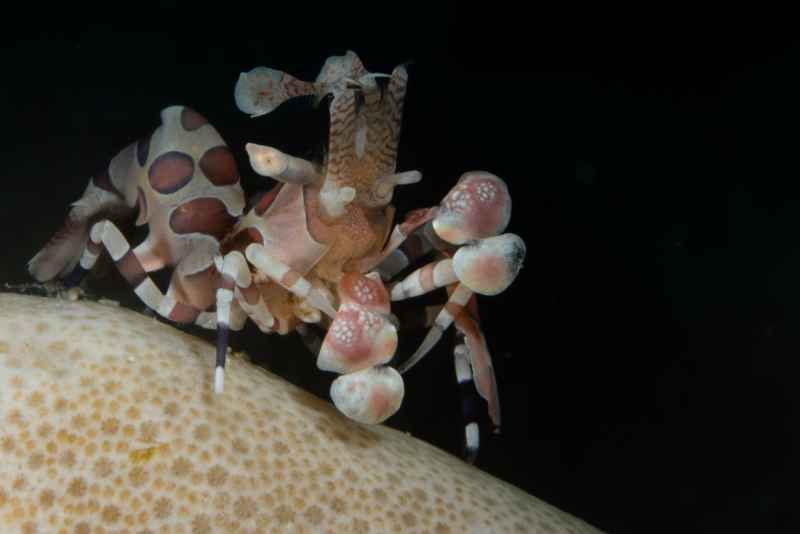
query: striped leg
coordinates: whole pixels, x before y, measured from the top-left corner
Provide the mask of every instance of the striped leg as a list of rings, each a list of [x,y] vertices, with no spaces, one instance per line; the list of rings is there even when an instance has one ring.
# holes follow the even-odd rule
[[[254,284],[246,287],[235,287],[235,294],[236,302],[240,305],[247,315],[263,333],[271,333],[280,329],[280,325],[277,324],[277,320],[273,315],[257,287]]]
[[[472,377],[476,391],[488,403],[488,414],[494,426],[494,433],[500,433],[501,415],[499,393],[491,357],[485,337],[480,327],[477,317],[477,306],[474,297],[467,305],[464,311],[455,318],[455,324],[460,341],[466,348],[466,354],[470,365]]]
[[[402,242],[394,244],[390,241],[386,248],[395,247],[387,252],[385,252],[381,261],[377,267],[378,272],[384,280],[391,280],[402,271],[434,250],[434,245],[428,238],[424,230],[416,231],[404,238]],[[392,235],[398,234],[394,231]]]
[[[472,370],[470,363],[469,350],[466,344],[460,343],[454,347],[454,359],[455,371],[461,400],[462,414],[465,426],[464,445],[464,456],[466,461],[471,464],[475,461],[479,450],[480,442],[480,434],[476,414],[476,410],[474,401],[475,393]]]
[[[92,241],[88,240],[78,263],[64,280],[64,286],[68,289],[79,286],[87,274],[95,264],[99,256],[102,251],[101,247],[96,244]]]
[[[217,319],[216,323],[217,335],[217,344],[214,387],[215,393],[221,393],[224,388],[224,371],[229,341],[229,332],[232,317],[231,313],[235,295],[234,291],[236,287],[251,287],[252,280],[247,263],[243,255],[237,251],[229,252],[224,258],[217,257],[215,261],[216,267],[221,276],[221,282],[216,292],[216,303]]]
[[[332,318],[337,314],[328,299],[318,289],[314,288],[308,280],[290,267],[277,260],[270,255],[264,246],[255,243],[248,246],[245,253],[247,260],[261,272],[289,291],[306,300],[313,306]]]
[[[480,394],[481,388],[476,381],[475,376],[485,377],[487,373],[483,369],[485,360],[475,357],[469,349],[469,345],[475,345],[475,337],[468,338],[466,332],[475,332],[465,320],[471,320],[476,314],[476,302],[473,296],[465,308],[471,313],[462,313],[456,318],[455,323],[457,328],[456,341],[453,351],[455,371],[461,402],[461,410],[465,426],[464,443],[464,459],[470,463],[474,463],[480,447],[480,434],[477,414],[476,389]],[[431,305],[425,307],[422,313],[418,310],[408,313],[402,317],[401,322],[405,330],[414,330],[430,328],[435,324],[435,320],[443,309],[443,305]],[[496,392],[496,387],[492,372],[490,390]],[[473,322],[477,328],[477,320]]]
[[[79,263],[70,275],[67,282],[70,287],[79,284],[81,279],[94,265],[103,249],[106,249],[122,275],[128,282],[145,305],[154,310],[158,311],[163,295],[146,273],[159,270],[165,266],[165,262],[156,252],[151,240],[146,240],[135,249],[131,249],[127,240],[114,223],[108,220],[103,220],[93,225],[90,232],[90,237],[80,259]]]
[[[398,368],[399,373],[405,373],[429,352],[441,338],[445,330],[452,324],[454,320],[460,313],[473,295],[472,291],[464,285],[459,283],[452,292],[448,301],[437,316],[432,327],[415,353]]]
[[[409,298],[419,296],[452,284],[459,281],[453,269],[453,260],[448,258],[434,262],[432,262],[413,272],[401,281],[392,286],[391,293],[391,297],[393,301],[403,300]]]
[[[187,298],[190,289],[196,293],[196,288],[208,285],[207,277],[208,270],[188,276],[180,275],[176,268],[166,296],[147,274],[165,267],[166,262],[157,252],[155,243],[148,239],[132,250],[127,240],[113,222],[105,220],[93,225],[90,232],[90,239],[81,257],[79,265],[84,274],[92,268],[103,248],[106,249],[122,275],[133,288],[136,294],[148,308],[155,310],[162,317],[178,323],[189,323],[198,322],[202,310],[192,303],[191,299]]]

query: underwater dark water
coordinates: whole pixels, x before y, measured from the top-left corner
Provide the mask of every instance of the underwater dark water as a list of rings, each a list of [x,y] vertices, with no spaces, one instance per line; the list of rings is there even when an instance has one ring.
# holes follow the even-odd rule
[[[500,436],[484,433],[477,466],[610,532],[790,531],[797,518],[792,490],[800,465],[796,361],[800,350],[800,184],[796,154],[800,141],[800,45],[777,34],[694,31],[685,33],[548,31],[547,24],[479,31],[462,25],[448,25],[408,15],[394,25],[347,26],[333,33],[307,31],[303,39],[282,31],[232,31],[198,39],[187,30],[164,27],[147,32],[106,25],[31,30],[6,40],[4,67],[9,75],[0,91],[4,130],[0,207],[0,282],[28,282],[25,264],[62,222],[68,204],[79,197],[89,177],[122,148],[156,126],[161,107],[184,103],[206,115],[234,150],[248,193],[266,186],[248,167],[243,146],[249,140],[301,155],[318,153],[325,134],[325,114],[295,101],[264,117],[251,120],[234,107],[233,88],[239,73],[264,64],[313,80],[324,58],[353,48],[370,70],[384,71],[412,59],[398,169],[421,169],[424,181],[396,192],[398,211],[437,204],[464,170],[486,169],[507,180],[515,205],[509,230],[523,236],[529,248],[525,268],[506,294],[480,300],[481,312],[499,383],[504,424]],[[451,357],[444,342],[407,376],[405,406],[388,424],[460,454],[461,422]],[[314,359],[296,338],[264,337],[251,327],[231,342],[280,374],[326,398],[331,376],[315,370]],[[142,309],[122,278],[114,272],[89,284],[92,292]],[[403,340],[401,350],[412,351],[420,336]]]

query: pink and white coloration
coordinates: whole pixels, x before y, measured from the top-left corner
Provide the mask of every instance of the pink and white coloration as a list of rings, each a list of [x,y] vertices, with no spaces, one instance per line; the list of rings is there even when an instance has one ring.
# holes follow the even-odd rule
[[[461,245],[469,241],[498,235],[508,226],[511,214],[511,199],[506,185],[499,177],[487,172],[476,171],[463,174],[457,184],[444,198],[433,222],[433,227],[440,238],[454,245]]]
[[[233,90],[237,108],[253,117],[268,114],[290,98],[312,96],[317,104],[330,95],[328,150],[322,163],[307,161],[272,147],[249,142],[245,147],[253,171],[278,182],[246,203],[232,152],[206,118],[186,107],[174,106],[161,111],[162,126],[121,152],[91,181],[62,228],[29,264],[30,273],[40,281],[62,278],[69,287],[78,284],[105,250],[143,302],[163,317],[179,323],[194,323],[217,331],[217,358],[213,390],[222,393],[229,330],[240,330],[249,318],[264,333],[310,332],[316,326],[327,332],[316,348],[318,368],[342,374],[333,384],[331,394],[339,409],[356,420],[369,423],[382,422],[399,408],[403,395],[402,377],[389,365],[398,345],[398,328],[390,303],[446,286],[451,299],[435,319],[434,330],[439,335],[452,321],[466,337],[458,354],[469,354],[478,391],[489,401],[494,421],[499,425],[499,404],[490,361],[475,313],[467,317],[465,307],[474,305],[473,293],[492,295],[504,290],[515,278],[524,255],[524,243],[513,234],[499,235],[509,223],[512,202],[503,180],[482,170],[464,174],[439,207],[416,209],[395,225],[394,187],[419,182],[423,175],[417,170],[396,171],[396,159],[408,74],[402,64],[389,74],[369,73],[354,52],[328,58],[313,83],[272,68],[259,67],[241,75]],[[422,254],[435,253],[435,262],[411,275],[388,291],[384,286]],[[117,224],[135,216],[136,225],[148,225],[148,238],[132,248]],[[173,278],[164,294],[148,274],[168,266]],[[406,370],[432,347],[431,337],[401,369]]]
[[[318,356],[317,365],[320,369],[340,373],[350,373],[389,362],[394,355],[397,345],[397,332],[395,326],[387,318],[390,312],[390,298],[377,273],[365,276],[357,273],[345,273],[339,281],[338,290],[340,305],[323,343]]]
[[[356,421],[368,424],[376,424],[384,421],[398,410],[404,397],[404,385],[401,375],[394,369],[390,367],[372,367],[338,377],[331,386],[331,398],[339,411]]]

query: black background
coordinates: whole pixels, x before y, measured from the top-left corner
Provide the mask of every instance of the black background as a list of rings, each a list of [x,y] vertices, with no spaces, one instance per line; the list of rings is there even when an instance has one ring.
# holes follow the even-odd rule
[[[264,64],[312,80],[326,57],[353,48],[370,71],[390,71],[394,65],[413,59],[400,151],[399,170],[420,169],[424,182],[401,189],[395,196],[400,211],[436,204],[465,170],[487,169],[505,178],[515,206],[509,230],[523,236],[529,248],[524,270],[505,295],[479,300],[500,386],[504,425],[501,436],[484,435],[477,466],[611,532],[794,531],[798,464],[798,404],[796,359],[800,345],[800,192],[797,150],[800,113],[800,45],[789,31],[753,21],[655,24],[655,16],[632,13],[635,23],[612,26],[598,20],[555,22],[542,13],[432,12],[399,9],[337,20],[309,5],[303,17],[261,13],[230,5],[231,21],[211,17],[201,23],[184,17],[189,11],[170,4],[153,11],[128,5],[111,23],[65,22],[23,24],[4,33],[0,189],[0,281],[28,282],[24,264],[46,242],[92,174],[122,148],[156,126],[161,107],[186,103],[210,119],[236,153],[248,192],[267,187],[248,167],[242,146],[250,140],[300,155],[319,153],[327,117],[303,101],[291,102],[268,116],[252,120],[234,108],[233,88],[239,73]],[[458,455],[462,429],[451,358],[444,342],[407,377],[405,406],[388,423]],[[315,370],[314,360],[295,337],[261,336],[251,327],[231,342],[288,379],[325,397],[332,376]],[[118,274],[90,283],[92,292],[142,309]],[[140,26],[128,22],[129,11],[152,17]],[[420,338],[411,336],[400,348],[410,353]]]

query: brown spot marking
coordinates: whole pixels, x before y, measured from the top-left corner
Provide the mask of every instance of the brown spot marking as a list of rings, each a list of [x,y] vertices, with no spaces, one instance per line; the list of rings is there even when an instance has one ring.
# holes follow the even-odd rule
[[[207,479],[209,484],[214,487],[218,487],[223,486],[226,482],[228,477],[228,473],[226,469],[220,465],[216,465],[210,469],[207,474]]]
[[[286,525],[294,521],[295,515],[295,511],[289,506],[284,504],[279,506],[276,510],[275,514],[278,521],[281,525]]]
[[[60,455],[59,460],[59,464],[68,468],[73,466],[76,461],[76,457],[74,452],[70,450],[66,450]]]
[[[208,123],[207,119],[199,113],[188,107],[183,107],[180,118],[183,129],[188,132],[196,130]]]
[[[330,507],[336,514],[344,514],[347,508],[345,501],[338,497],[336,497],[331,500]]]
[[[232,443],[232,449],[237,453],[242,454],[246,454],[249,450],[249,446],[246,441],[245,441],[240,438],[235,438]]]
[[[44,395],[39,391],[35,391],[29,395],[27,400],[28,404],[32,407],[36,407],[40,406],[44,401]]]
[[[171,194],[181,189],[190,182],[194,173],[194,162],[190,155],[177,151],[170,151],[157,157],[150,166],[148,172],[148,179],[153,189],[162,194]]]
[[[177,402],[170,402],[165,405],[163,410],[165,414],[171,417],[175,417],[179,415],[180,411],[180,408]]]
[[[140,440],[144,442],[155,442],[158,435],[159,429],[158,424],[152,421],[145,421],[140,424],[139,435],[140,433]]]
[[[118,507],[111,505],[106,505],[102,510],[101,517],[104,522],[110,523],[114,523],[118,521],[121,517],[121,513]]]
[[[208,440],[211,433],[209,425],[202,424],[195,427],[193,434],[194,438],[199,441],[203,442]]]
[[[405,512],[401,517],[405,527],[412,528],[417,525],[417,519],[415,515],[410,512]]]
[[[222,186],[231,185],[237,183],[239,179],[235,160],[230,150],[227,146],[221,145],[207,150],[200,159],[199,166],[208,179],[216,186]]]
[[[169,517],[172,512],[172,501],[165,497],[155,500],[153,512],[155,517],[159,519],[163,519]]]
[[[91,529],[89,524],[85,522],[81,522],[75,525],[75,534],[90,534],[91,530]]]
[[[44,508],[48,508],[54,504],[55,498],[55,493],[49,489],[44,489],[39,495],[39,499],[38,499],[40,506]]]
[[[132,485],[136,487],[140,487],[146,483],[149,477],[149,473],[145,469],[140,466],[136,466],[130,470],[129,474],[129,478]]]
[[[352,527],[350,532],[362,534],[360,533],[366,533],[370,532],[369,526],[369,522],[365,520],[357,518],[354,518]]]
[[[67,489],[68,494],[74,497],[82,497],[86,494],[87,488],[87,484],[81,477],[72,479]]]
[[[358,482],[359,478],[357,474],[352,470],[352,469],[348,468],[343,471],[344,478],[345,477],[349,482],[354,483]]]
[[[255,515],[257,508],[255,501],[251,498],[242,496],[237,499],[234,503],[234,515],[243,520],[247,520]]]
[[[77,430],[79,430],[87,425],[87,421],[86,416],[81,413],[72,416],[69,421],[70,425]]]
[[[215,496],[214,501],[214,506],[218,509],[223,509],[227,507],[230,502],[231,496],[226,492],[220,492]]]
[[[135,420],[139,418],[140,413],[139,409],[135,406],[130,406],[126,411],[125,413],[126,417],[130,420]]]
[[[211,527],[211,523],[208,517],[204,514],[199,514],[192,519],[191,526],[191,530],[192,534],[209,534],[212,532]]]
[[[41,453],[33,453],[29,458],[28,462],[28,466],[33,470],[37,469],[43,465],[44,459],[44,455]]]
[[[277,441],[279,442],[276,442],[273,448],[276,453],[279,454],[285,454],[289,452],[289,448],[286,444],[281,441]]]
[[[423,489],[419,488],[414,488],[412,491],[413,497],[418,501],[425,502],[429,499],[427,494]]]
[[[68,405],[67,401],[64,397],[60,397],[53,401],[53,409],[58,412],[62,412],[67,409],[67,405]]]
[[[101,425],[101,429],[104,433],[109,434],[115,434],[119,429],[119,421],[115,418],[109,418],[105,419]]]
[[[305,511],[305,515],[309,521],[313,525],[320,525],[324,518],[324,514],[321,508],[316,505],[312,505]]]
[[[93,469],[94,474],[99,478],[103,478],[108,476],[112,473],[113,465],[111,461],[104,457],[102,457],[95,462]]]
[[[171,212],[169,226],[177,234],[203,233],[221,239],[229,230],[234,223],[236,219],[229,214],[225,205],[221,200],[214,198],[197,198],[180,205]]]
[[[13,436],[7,435],[0,439],[0,448],[3,452],[8,453],[12,452],[15,448],[15,441]]]
[[[38,437],[43,439],[48,437],[53,431],[53,426],[45,422],[38,427],[36,431]]]
[[[136,145],[136,158],[139,166],[144,167],[146,163],[148,158],[151,139],[152,133],[151,133],[139,140]]]
[[[171,471],[174,476],[181,477],[187,476],[192,470],[193,465],[189,461],[184,458],[177,458],[173,463],[171,467]]]

